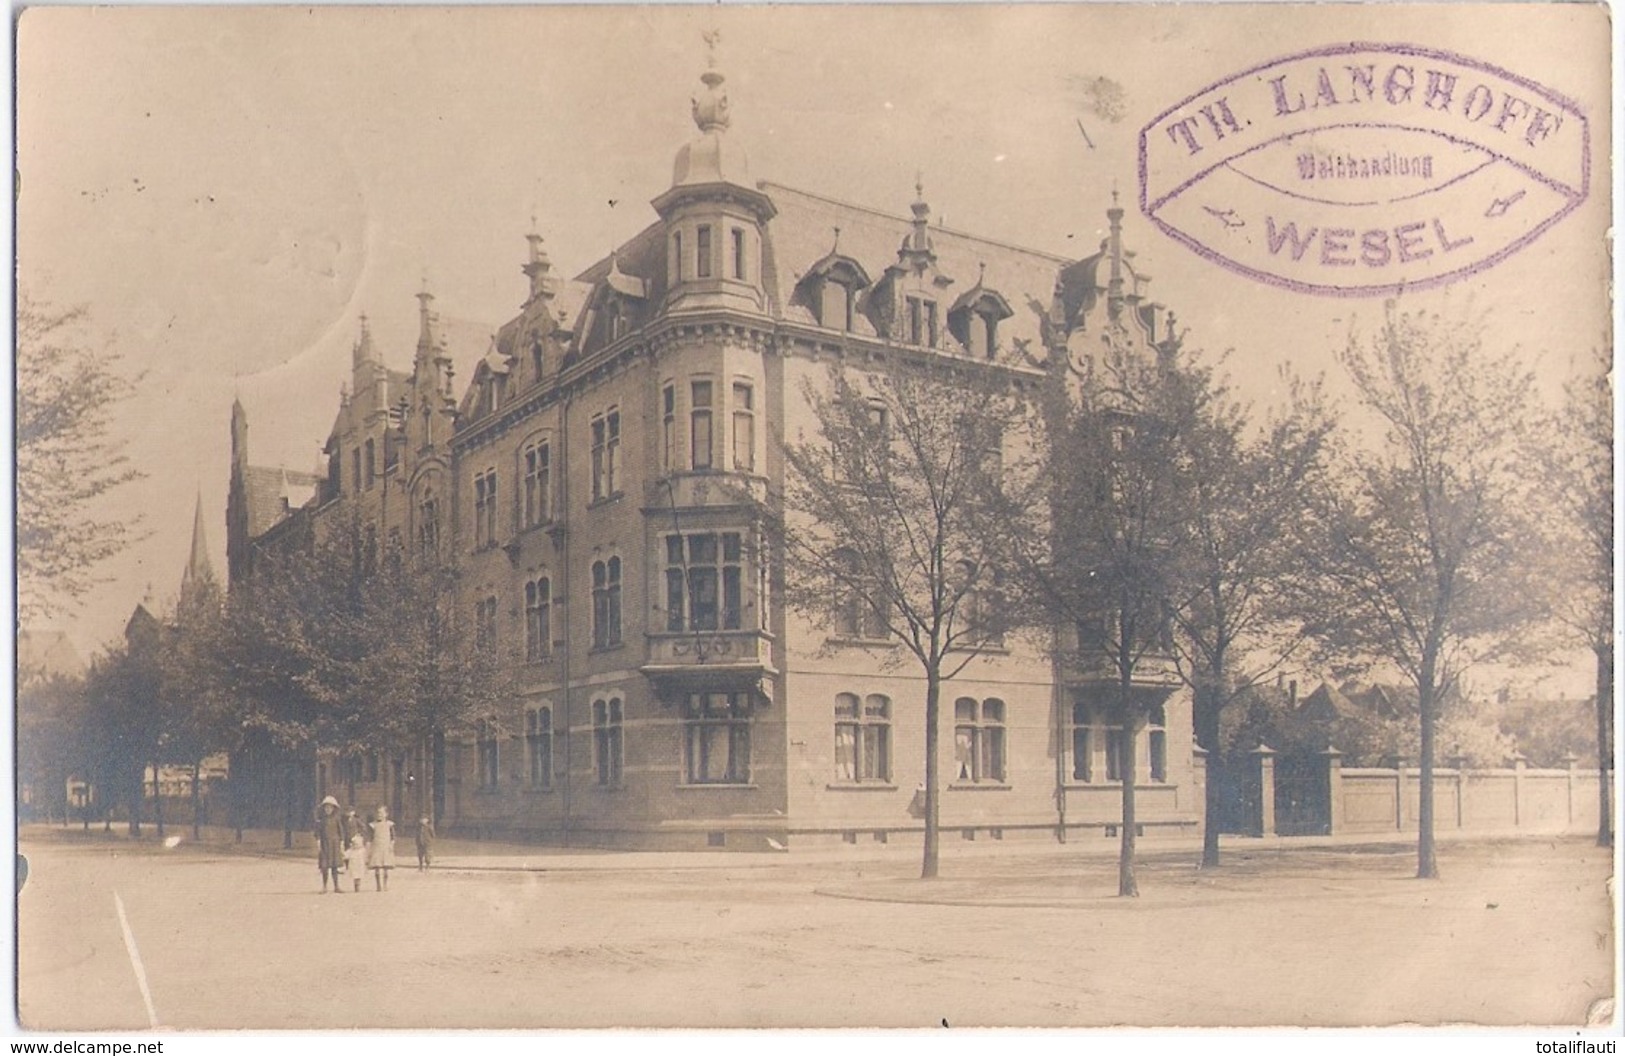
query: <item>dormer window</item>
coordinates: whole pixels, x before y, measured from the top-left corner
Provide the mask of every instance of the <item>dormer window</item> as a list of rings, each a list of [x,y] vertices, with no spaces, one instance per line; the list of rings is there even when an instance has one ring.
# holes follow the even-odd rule
[[[948,319],[951,334],[973,355],[983,359],[993,359],[998,350],[998,330],[1000,322],[1014,314],[1005,299],[995,291],[985,288],[980,281],[950,308]]]
[[[855,328],[858,294],[872,283],[858,262],[833,252],[813,265],[798,285],[802,301],[815,313],[819,326],[849,332]]]

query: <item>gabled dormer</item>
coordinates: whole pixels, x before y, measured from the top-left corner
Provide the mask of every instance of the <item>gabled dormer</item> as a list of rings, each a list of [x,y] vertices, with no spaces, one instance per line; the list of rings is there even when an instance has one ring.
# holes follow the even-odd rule
[[[998,332],[999,324],[1015,314],[1006,299],[999,292],[985,286],[985,268],[979,274],[977,283],[953,302],[947,316],[950,333],[971,355],[981,359],[994,359],[999,349]]]
[[[830,252],[811,266],[797,284],[794,296],[796,301],[809,309],[820,326],[830,329],[852,332],[859,317],[859,297],[874,284],[860,262],[839,252],[839,228],[835,228],[835,243]]]
[[[582,348],[586,354],[613,345],[643,325],[649,313],[649,284],[645,279],[622,272],[617,254],[612,254],[609,271],[596,284],[590,296],[584,319]]]
[[[923,187],[917,180],[911,230],[899,247],[896,263],[888,268],[865,302],[865,313],[879,333],[898,343],[929,348],[944,346],[945,297],[954,280],[939,269],[929,226],[930,208],[923,198]]]

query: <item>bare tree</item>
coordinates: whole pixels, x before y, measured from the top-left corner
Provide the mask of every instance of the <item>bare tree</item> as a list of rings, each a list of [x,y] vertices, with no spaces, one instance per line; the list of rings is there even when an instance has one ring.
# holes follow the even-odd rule
[[[937,876],[939,862],[939,710],[942,687],[979,656],[978,650],[1002,640],[1009,623],[997,597],[998,570],[1012,525],[994,523],[1000,476],[1017,468],[1003,465],[1002,454],[1025,420],[1019,400],[1002,372],[981,364],[885,364],[868,369],[859,379],[832,369],[828,391],[805,390],[816,421],[816,436],[782,440],[787,479],[780,503],[765,516],[770,536],[783,552],[786,603],[845,638],[895,645],[918,664],[925,681],[925,759],[923,879]]]
[[[1435,735],[1440,703],[1471,664],[1509,655],[1517,646],[1516,633],[1538,614],[1532,605],[1528,478],[1520,446],[1529,429],[1533,377],[1508,354],[1485,348],[1480,317],[1454,319],[1423,311],[1405,313],[1390,304],[1381,328],[1367,340],[1354,335],[1340,357],[1364,406],[1375,414],[1381,430],[1368,449],[1352,452],[1338,489],[1318,513],[1323,536],[1313,561],[1325,575],[1323,636],[1350,656],[1397,668],[1416,689],[1420,736],[1418,878],[1438,877],[1434,837]]]
[[[99,515],[96,501],[117,486],[139,478],[110,429],[112,409],[134,392],[134,381],[118,372],[116,354],[91,348],[82,327],[88,317],[85,308],[57,309],[19,290],[16,310],[15,429],[16,483],[16,552],[20,615],[24,620],[56,613],[76,604],[100,581],[97,568],[136,539],[136,521]]]
[[[1544,496],[1550,506],[1564,515],[1543,522],[1550,537],[1546,550],[1557,562],[1551,580],[1552,614],[1569,640],[1583,643],[1595,656],[1596,743],[1599,774],[1599,846],[1612,846],[1611,799],[1608,780],[1613,758],[1612,716],[1614,667],[1613,636],[1614,583],[1613,396],[1608,355],[1599,355],[1589,371],[1568,384],[1562,410],[1542,433],[1552,441],[1537,454],[1549,489]]]

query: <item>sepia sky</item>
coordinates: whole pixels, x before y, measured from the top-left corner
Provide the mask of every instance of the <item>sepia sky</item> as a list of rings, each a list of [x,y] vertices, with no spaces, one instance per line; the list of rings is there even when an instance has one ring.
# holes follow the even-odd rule
[[[1409,303],[1489,309],[1496,339],[1523,347],[1556,392],[1572,358],[1600,345],[1607,327],[1609,102],[1607,12],[1588,5],[1079,6],[364,8],[30,8],[17,27],[18,276],[33,298],[88,306],[96,333],[145,374],[138,397],[119,408],[118,430],[147,479],[115,497],[120,510],[139,510],[151,535],[107,567],[112,581],[75,615],[57,621],[87,657],[118,632],[137,601],[171,604],[188,551],[194,501],[201,493],[216,570],[223,575],[229,408],[235,395],[249,412],[252,462],[312,470],[332,421],[362,312],[390,366],[409,368],[417,330],[415,294],[426,280],[442,315],[496,329],[524,300],[524,236],[534,216],[557,272],[572,276],[655,219],[648,202],[669,186],[673,153],[695,133],[688,108],[707,58],[701,32],[720,27],[719,62],[754,176],[906,216],[918,171],[936,222],[1057,255],[1085,256],[1099,245],[1114,181],[1128,210],[1126,237],[1155,299],[1172,306],[1202,349],[1233,349],[1229,371],[1259,403],[1271,398],[1278,363],[1328,373],[1353,320],[1375,321],[1381,301],[1284,292],[1223,270],[1157,231],[1137,210],[1136,137],[1152,117],[1217,80],[1292,52],[1348,40],[1418,43],[1503,67],[1576,101],[1591,120],[1591,198],[1519,254],[1443,290],[1406,294]],[[1095,107],[1097,77],[1122,85],[1123,118],[1113,123]]]

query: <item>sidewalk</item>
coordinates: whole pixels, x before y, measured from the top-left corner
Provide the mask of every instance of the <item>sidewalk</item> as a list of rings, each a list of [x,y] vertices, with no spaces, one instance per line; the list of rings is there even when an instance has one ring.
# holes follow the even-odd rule
[[[787,851],[635,851],[528,844],[445,837],[436,840],[433,864],[436,871],[611,872],[711,869],[770,869],[793,865],[916,863],[921,853],[918,842],[825,846]],[[204,825],[200,840],[193,840],[191,826],[170,826],[161,845],[153,826],[145,825],[140,845],[303,860],[314,855],[313,837],[308,831],[294,830],[291,849],[285,848],[282,830],[246,829],[239,843],[233,829]],[[942,862],[1080,858],[1115,862],[1120,844],[1116,838],[1076,835],[1065,845],[1046,839],[944,844]],[[1416,834],[1386,831],[1325,836],[1223,836],[1220,852],[1226,857],[1278,856],[1296,851],[1339,848],[1369,852],[1396,852],[1415,848]],[[1202,849],[1200,837],[1141,839],[1137,845],[1137,861],[1185,863],[1194,868]],[[31,824],[19,827],[18,838],[72,842],[131,842],[125,827],[116,825],[110,833],[93,824],[87,834],[80,828]],[[1585,833],[1535,832],[1525,829],[1505,831],[1440,831],[1436,838],[1440,843],[1585,838]],[[397,838],[397,859],[404,868],[416,865],[411,838]]]

